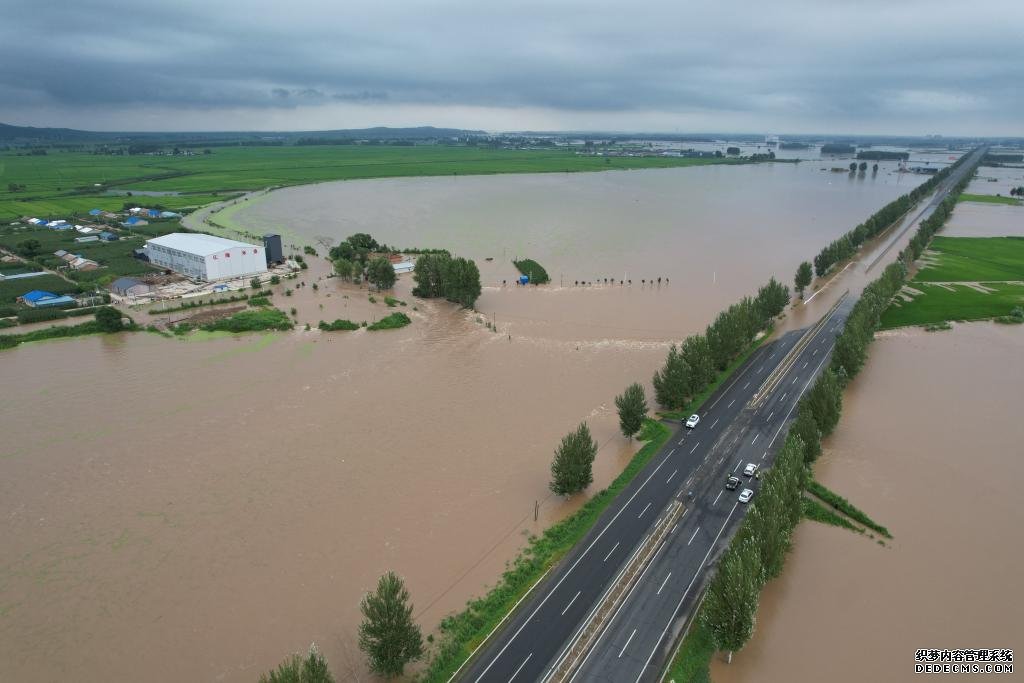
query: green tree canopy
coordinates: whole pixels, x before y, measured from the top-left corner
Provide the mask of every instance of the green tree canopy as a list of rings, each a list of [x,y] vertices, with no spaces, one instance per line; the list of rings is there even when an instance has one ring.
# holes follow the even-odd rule
[[[620,395],[614,399],[617,406],[621,432],[628,438],[632,438],[641,428],[648,409],[643,386],[638,383],[633,383]]]
[[[116,332],[123,329],[122,316],[121,312],[112,307],[106,306],[97,309],[95,315],[96,322],[101,330],[105,332]]]
[[[795,287],[798,292],[801,299],[803,298],[805,289],[811,284],[813,276],[812,265],[809,261],[804,261],[799,266],[796,272],[794,281]]]
[[[740,649],[749,639],[753,633],[760,590],[763,584],[763,571],[758,550],[751,538],[739,538],[725,551],[707,591],[701,616],[717,648],[731,652]]]
[[[373,673],[389,678],[402,675],[406,665],[422,656],[423,651],[421,631],[412,618],[413,607],[409,601],[410,597],[402,579],[390,571],[380,577],[375,592],[365,595],[360,605],[363,618],[359,628],[359,647],[367,656],[370,669]]]
[[[355,267],[352,261],[346,258],[339,257],[334,260],[334,269],[337,276],[346,279],[350,279],[355,271]]]
[[[579,425],[577,429],[565,436],[556,451],[551,466],[552,481],[549,486],[552,491],[559,495],[570,495],[583,490],[593,482],[592,465],[597,453],[597,446],[585,422]]]
[[[654,388],[656,401],[663,407],[669,409],[682,409],[686,404],[690,395],[691,377],[692,371],[677,346],[673,343],[670,347],[664,366],[654,374],[652,383]]]
[[[379,289],[390,289],[394,284],[396,280],[394,269],[390,262],[386,257],[381,256],[375,258],[370,261],[367,267],[367,277],[370,283],[374,284]]]
[[[274,670],[260,676],[259,683],[334,683],[334,679],[328,668],[326,661],[314,643],[304,659],[299,654],[294,654]]]

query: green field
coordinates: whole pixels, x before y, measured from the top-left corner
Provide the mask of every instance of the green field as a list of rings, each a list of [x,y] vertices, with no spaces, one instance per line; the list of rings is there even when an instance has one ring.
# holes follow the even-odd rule
[[[1014,237],[979,238],[936,236],[930,243],[928,255],[933,264],[924,265],[907,285],[911,288],[923,292],[908,302],[897,298],[881,317],[881,328],[885,329],[912,325],[925,325],[947,321],[964,321],[989,319],[1008,315],[1014,307],[1024,305],[1024,238]],[[988,292],[961,283],[980,283]]]
[[[0,281],[0,307],[6,308],[14,305],[17,298],[32,290],[42,290],[57,294],[64,294],[75,293],[79,291],[79,285],[68,282],[55,275],[48,274],[38,277],[6,281]]]
[[[936,236],[929,247],[938,263],[922,267],[914,278],[914,282],[972,282],[1017,281],[1024,280],[1024,237],[1005,237],[983,238]]]
[[[67,217],[76,211],[83,213],[92,208],[120,208],[125,201],[151,206],[158,204],[172,210],[219,200],[212,193],[225,193],[330,180],[411,176],[464,175],[507,173],[569,172],[689,166],[719,163],[746,163],[742,160],[657,157],[602,157],[578,156],[571,150],[512,150],[426,145],[410,147],[346,145],[340,146],[254,147],[215,148],[212,154],[191,156],[117,156],[50,150],[46,156],[0,154],[0,221],[27,215]],[[148,192],[180,192],[184,196],[113,197],[103,194],[110,188]],[[24,191],[9,192],[8,184],[25,185]]]
[[[92,271],[67,271],[67,276],[91,290],[92,283],[105,284],[119,276],[151,273],[155,270],[144,262],[134,258],[133,251],[143,246],[147,238],[181,229],[178,221],[160,221],[128,231],[121,231],[122,239],[112,242],[100,241],[76,244],[75,237],[82,236],[74,230],[60,231],[22,227],[0,226],[0,246],[15,253],[19,243],[32,239],[39,241],[41,245],[39,254],[33,259],[50,270],[56,270],[65,263],[53,255],[55,251],[62,249],[95,261],[103,267]]]
[[[983,293],[964,285],[951,285],[953,292],[942,286],[925,283],[911,282],[910,286],[924,292],[909,303],[900,301],[890,306],[881,317],[881,328],[886,329],[914,325],[922,325],[944,321],[967,321],[988,319],[1006,315],[1016,306],[1024,306],[1024,284],[988,283],[984,286],[997,291],[989,293]]]
[[[958,197],[958,201],[963,202],[991,203],[998,204],[1004,204],[1018,206],[1022,204],[1021,200],[1010,197],[962,193]]]

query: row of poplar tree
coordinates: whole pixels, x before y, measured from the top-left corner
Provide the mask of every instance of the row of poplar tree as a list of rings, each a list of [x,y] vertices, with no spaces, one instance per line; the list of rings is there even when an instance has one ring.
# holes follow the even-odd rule
[[[836,343],[830,364],[798,404],[797,413],[774,465],[764,476],[757,502],[751,506],[737,534],[719,561],[716,573],[709,585],[699,617],[710,634],[716,648],[730,653],[741,648],[753,634],[761,586],[780,573],[795,525],[799,522],[803,508],[803,490],[810,477],[810,466],[821,453],[821,440],[832,433],[840,420],[843,390],[862,368],[882,314],[905,283],[909,265],[920,256],[929,241],[951,215],[957,196],[966,186],[972,174],[968,173],[918,229],[908,245],[877,279],[867,286],[853,308]]]

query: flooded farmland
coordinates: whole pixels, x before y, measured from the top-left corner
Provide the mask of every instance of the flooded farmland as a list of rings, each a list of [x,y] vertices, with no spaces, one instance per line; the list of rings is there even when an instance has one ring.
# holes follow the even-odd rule
[[[886,548],[842,529],[804,521],[796,531],[793,550],[781,577],[767,586],[762,595],[754,638],[728,665],[716,659],[711,672],[715,683],[795,682],[827,680],[839,682],[916,680],[914,653],[919,648],[1015,648],[1024,637],[1024,605],[1016,598],[1019,570],[1024,554],[1018,541],[1024,518],[1015,498],[1024,467],[1019,455],[1024,433],[1018,410],[1024,371],[1019,359],[1024,347],[1024,329],[988,323],[957,324],[952,332],[930,333],[913,328],[881,334],[873,346],[867,365],[846,392],[842,419],[815,468],[817,478],[891,530],[895,537]],[[942,676],[949,680],[968,680],[969,676]]]
[[[617,434],[612,399],[629,382],[649,379],[671,341],[703,328],[714,313],[776,274],[788,282],[797,263],[923,178],[885,173],[856,179],[803,164],[724,167],[563,176],[513,176],[346,182],[280,191],[236,213],[231,220],[256,232],[275,226],[306,237],[368,231],[389,244],[442,246],[479,259],[486,284],[477,315],[411,297],[408,275],[395,290],[414,324],[396,332],[320,333],[299,328],[293,333],[170,340],[144,333],[33,344],[2,352],[4,444],[0,454],[0,548],[0,679],[104,681],[142,675],[147,680],[251,681],[287,654],[317,642],[342,680],[368,679],[354,641],[359,599],[385,569],[405,575],[425,631],[494,581],[529,533],[560,519],[583,501],[554,499],[546,490],[551,452],[563,433],[587,419],[600,444],[593,491],[613,479],[635,448]],[[382,303],[369,304],[366,291],[323,278],[327,265],[319,260],[298,279],[309,284],[287,299],[279,289],[274,302],[303,324],[342,317],[373,320],[390,312]],[[559,273],[590,280],[623,272],[634,286],[518,288],[500,284],[514,276],[506,258],[520,251]],[[658,275],[668,279],[660,288],[637,283]],[[533,522],[533,502],[541,501],[540,520]],[[500,334],[483,327],[484,318],[494,321]]]

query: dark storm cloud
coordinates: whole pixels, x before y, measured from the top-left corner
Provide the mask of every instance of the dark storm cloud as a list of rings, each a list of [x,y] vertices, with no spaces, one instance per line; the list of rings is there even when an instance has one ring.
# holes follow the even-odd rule
[[[467,0],[404,3],[307,1],[280,3],[170,1],[125,3],[102,0],[56,3],[7,0],[0,29],[0,103],[25,108],[187,108],[204,110],[304,108],[340,103],[542,109],[566,112],[666,112],[681,115],[739,115],[741,120],[901,122],[901,117],[941,114],[1000,120],[1023,104],[1024,58],[1021,4],[1015,0],[952,4],[940,2],[731,2],[719,3],[641,2],[492,3]]]

